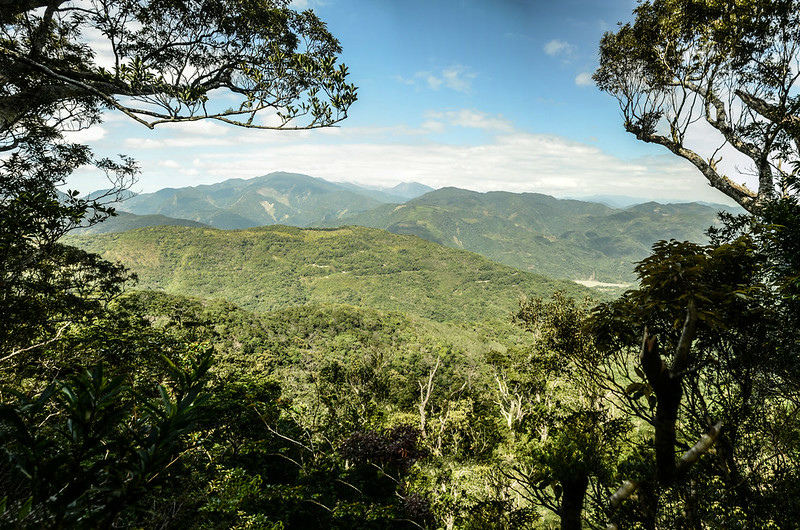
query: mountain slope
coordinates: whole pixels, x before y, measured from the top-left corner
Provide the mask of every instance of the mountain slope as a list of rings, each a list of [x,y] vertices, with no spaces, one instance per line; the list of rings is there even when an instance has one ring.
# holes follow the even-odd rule
[[[633,282],[633,263],[647,256],[653,243],[661,239],[705,240],[704,231],[716,221],[717,209],[695,203],[664,205],[648,203],[621,210],[600,204],[574,200],[563,200],[540,194],[498,192],[480,193],[454,188],[443,188],[399,205],[382,205],[372,210],[343,218],[340,222],[385,229],[393,233],[414,235],[449,247],[466,249],[486,256],[497,262],[553,277],[581,280],[594,279],[610,282]]]
[[[152,226],[168,226],[173,225],[195,227],[208,227],[202,223],[190,220],[168,217],[161,215],[138,215],[127,212],[117,212],[117,215],[106,219],[102,222],[89,227],[76,229],[73,233],[80,234],[95,234],[119,232]]]
[[[407,200],[401,194],[367,189],[355,185],[334,183],[304,175],[287,173],[274,173],[251,179],[232,179],[216,184],[176,189],[170,188],[151,193],[137,195],[119,204],[119,210],[141,215],[159,215],[189,219],[223,229],[235,229],[274,224],[302,226],[339,219],[345,215],[366,211],[386,202]]]
[[[521,296],[546,296],[560,288],[580,297],[591,292],[571,282],[553,280],[498,264],[474,253],[451,249],[416,238],[363,227],[347,227],[327,230],[274,226],[232,231],[172,226],[147,228],[114,234],[69,237],[71,243],[126,265],[139,275],[139,287],[193,296],[224,298],[247,309],[265,311],[311,303],[340,303],[383,310],[396,310],[440,321],[469,321],[508,316],[516,307]]]

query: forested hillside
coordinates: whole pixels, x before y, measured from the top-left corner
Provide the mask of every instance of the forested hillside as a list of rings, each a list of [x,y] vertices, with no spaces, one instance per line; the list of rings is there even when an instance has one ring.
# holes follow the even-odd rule
[[[128,267],[139,277],[138,288],[163,290],[170,293],[226,299],[250,310],[266,311],[311,303],[337,303],[405,312],[439,321],[473,321],[488,318],[507,318],[524,296],[545,296],[556,290],[565,290],[577,297],[592,294],[589,290],[568,281],[550,279],[497,264],[474,253],[446,248],[412,236],[395,235],[385,231],[360,227],[346,227],[335,229],[304,229],[282,226],[270,226],[241,231],[172,227],[154,227],[114,234],[69,238],[70,243]]]
[[[116,232],[154,224],[152,215],[183,217],[224,229],[280,224],[303,227],[357,225],[384,229],[394,233],[413,235],[445,246],[472,251],[499,263],[555,278],[629,284],[634,280],[632,264],[648,255],[653,242],[663,239],[704,241],[706,228],[719,223],[717,215],[722,207],[695,203],[673,204],[646,203],[619,209],[592,202],[558,199],[543,194],[498,192],[480,193],[450,187],[433,191],[419,185],[396,189],[395,194],[410,188],[410,199],[349,184],[338,184],[299,174],[275,173],[247,180],[235,179],[212,185],[163,190],[126,199],[117,205],[123,216],[86,230]],[[189,224],[185,221],[171,220],[162,224]],[[144,218],[132,218],[125,212],[134,212]]]
[[[712,214],[704,206],[645,204],[622,210],[533,194],[474,193],[450,187],[387,206],[381,190],[360,191],[287,175],[165,193],[157,198],[169,214],[196,210],[219,226],[247,226],[256,211],[274,225],[240,230],[178,224],[76,235],[80,227],[98,231],[135,182],[140,167],[131,157],[103,158],[79,141],[111,111],[148,128],[202,121],[249,129],[319,129],[341,123],[358,94],[339,58],[340,44],[314,12],[293,10],[294,3],[268,0],[40,2],[2,1],[0,53],[0,528],[22,529],[375,530],[794,529],[800,527],[800,275],[800,1],[653,0],[638,3],[633,20],[604,35],[594,82],[619,102],[627,132],[692,164],[702,178],[742,207],[744,215]],[[628,259],[636,284],[619,296],[597,301],[582,286],[528,272],[552,267],[566,276],[623,277]],[[512,130],[502,116],[472,111],[435,117],[479,129]],[[111,188],[86,196],[65,187],[74,175],[92,171],[110,178]],[[420,71],[430,88],[469,88],[470,71],[449,70],[440,77]],[[299,228],[274,223],[341,222],[353,212],[392,231],[367,227]],[[723,173],[725,148],[753,162],[739,172],[753,189]],[[129,226],[165,221],[164,212],[118,219]],[[471,248],[519,262],[513,268],[464,249]],[[395,188],[404,199],[428,191],[417,184]],[[553,41],[544,51],[568,54],[575,52],[567,42]],[[444,122],[426,122],[420,129],[441,130]],[[721,141],[695,142],[697,132]]]
[[[382,228],[394,233],[415,235],[453,248],[460,248],[479,253],[497,262],[556,278],[627,283],[633,281],[632,264],[648,255],[653,243],[662,239],[704,241],[706,228],[718,223],[718,208],[693,203],[664,205],[656,203],[641,204],[624,209],[615,209],[596,203],[572,200],[560,200],[543,194],[496,192],[480,193],[454,188],[444,188],[401,204],[387,204],[368,211],[323,224],[328,226],[345,223]]]

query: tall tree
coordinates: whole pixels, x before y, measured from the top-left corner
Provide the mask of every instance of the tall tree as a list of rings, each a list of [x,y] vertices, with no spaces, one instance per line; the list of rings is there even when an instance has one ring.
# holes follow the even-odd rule
[[[640,4],[635,10],[636,20],[604,35],[600,45],[600,66],[594,76],[597,86],[619,100],[626,130],[645,142],[659,144],[693,164],[711,184],[750,212],[755,212],[784,189],[792,168],[799,161],[800,135],[800,99],[796,64],[800,57],[800,4],[792,0],[745,0],[733,2],[720,2],[709,0],[652,0]],[[720,163],[723,157],[734,158],[737,175],[726,175]],[[755,190],[742,183],[742,178],[755,176]],[[738,167],[742,158],[749,162],[744,167]]]
[[[797,384],[796,337],[783,331],[786,322],[794,319],[781,291],[786,278],[769,272],[775,254],[758,240],[785,237],[758,224],[729,219],[724,229],[713,232],[712,244],[704,246],[686,242],[658,242],[652,255],[637,266],[641,285],[616,301],[596,307],[591,326],[607,356],[592,376],[622,408],[652,427],[651,441],[643,449],[645,468],[629,471],[628,481],[610,500],[615,509],[639,486],[637,508],[627,507],[612,518],[629,523],[634,520],[648,528],[716,526],[795,527],[791,497],[774,491],[791,492],[798,473],[792,442],[800,427],[792,418],[797,412]],[[641,330],[645,328],[645,338],[642,345]]]
[[[142,0],[43,1],[1,0],[0,13],[0,154],[0,258],[0,332],[0,365],[59,335],[72,316],[86,317],[86,300],[97,300],[97,292],[116,293],[125,274],[98,260],[58,246],[58,239],[76,226],[98,222],[114,212],[104,202],[117,200],[139,172],[134,161],[124,156],[118,161],[95,157],[88,146],[66,142],[63,133],[87,128],[101,121],[104,110],[118,111],[150,128],[162,123],[212,119],[240,126],[264,129],[313,128],[331,126],[345,118],[356,97],[356,87],[346,82],[347,68],[336,63],[341,46],[312,12],[294,12],[285,0],[218,0],[198,1]],[[77,192],[60,193],[72,172],[83,166],[93,166],[108,175],[111,189],[99,197],[81,198]],[[213,97],[227,92],[224,105]]]
[[[589,314],[590,300],[578,302],[557,291],[550,300],[535,299],[521,302],[515,321],[536,336],[536,346],[517,368],[517,378],[512,384],[516,391],[519,430],[525,443],[524,453],[511,468],[510,475],[533,503],[549,509],[559,516],[561,530],[581,529],[584,521],[597,524],[598,506],[603,506],[622,441],[630,434],[630,424],[610,407],[601,387],[583,373],[596,368],[600,357],[592,336],[583,329]],[[500,384],[501,391],[509,395],[510,384]]]
[[[5,527],[111,527],[153,489],[181,471],[176,459],[187,452],[204,395],[210,357],[184,358],[188,348],[167,348],[173,340],[151,341],[135,336],[125,321],[109,323],[106,302],[121,292],[128,277],[123,268],[58,242],[63,235],[77,226],[96,223],[114,213],[107,201],[115,202],[138,174],[136,163],[123,155],[119,161],[96,157],[88,146],[68,142],[64,133],[84,129],[102,121],[103,111],[117,111],[150,128],[163,123],[212,119],[239,126],[263,129],[305,129],[331,126],[345,118],[357,89],[346,82],[347,68],[336,63],[340,45],[312,12],[294,12],[286,0],[0,0],[0,383],[13,388],[0,390],[0,518]],[[97,197],[82,198],[77,191],[60,192],[71,174],[86,165],[108,174],[111,189]],[[164,353],[167,374],[152,374],[138,366],[132,375],[124,370],[134,362],[147,363]],[[88,371],[82,367],[90,361],[107,364]],[[118,334],[110,338],[104,333],[111,329]]]

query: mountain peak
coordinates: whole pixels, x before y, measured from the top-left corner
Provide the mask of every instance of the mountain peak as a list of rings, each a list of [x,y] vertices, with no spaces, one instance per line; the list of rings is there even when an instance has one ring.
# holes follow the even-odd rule
[[[392,199],[376,197],[364,190],[355,189],[307,175],[284,172],[275,172],[250,179],[230,179],[219,183],[140,194],[121,204],[119,210],[141,215],[162,215],[199,221],[218,228],[237,229],[263,225],[278,224],[306,226],[321,220],[334,220],[344,215],[366,211]]]

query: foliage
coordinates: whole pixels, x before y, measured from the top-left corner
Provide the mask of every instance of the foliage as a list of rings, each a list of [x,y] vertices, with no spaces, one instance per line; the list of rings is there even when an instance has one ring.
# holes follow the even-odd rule
[[[517,482],[521,495],[537,506],[543,506],[559,516],[562,528],[582,528],[582,517],[597,522],[609,493],[609,487],[616,474],[615,469],[630,428],[628,420],[618,414],[605,399],[602,387],[582,375],[588,364],[599,357],[593,337],[583,329],[592,301],[577,302],[556,292],[550,300],[534,299],[522,303],[514,320],[537,337],[534,348],[520,356],[496,360],[498,389],[502,400],[501,408],[509,426],[515,434],[507,473]]]
[[[517,194],[505,192],[478,193],[454,188],[443,188],[399,205],[383,205],[368,211],[318,224],[325,226],[333,226],[344,223],[385,229],[393,233],[414,235],[445,246],[477,252],[499,263],[554,278],[633,283],[632,264],[648,255],[650,245],[661,239],[679,239],[702,240],[707,227],[716,223],[717,208],[698,204],[671,204],[645,203],[621,210],[599,204],[574,200],[564,200],[533,193]]]
[[[635,10],[636,20],[606,34],[600,44],[600,66],[594,76],[597,85],[619,101],[627,130],[643,141],[659,144],[693,164],[710,184],[751,212],[756,212],[770,201],[785,184],[798,160],[797,143],[799,128],[796,62],[800,53],[799,6],[794,0],[750,0],[731,2],[687,0],[655,0],[641,3]],[[732,169],[742,176],[756,175],[758,184],[754,191],[728,177],[720,163],[723,157],[746,157],[750,166]],[[700,145],[693,137],[699,133],[710,139]]]
[[[98,257],[57,243],[63,235],[83,222],[97,223],[113,211],[102,204],[104,196],[93,199],[79,198],[77,193],[59,194],[55,186],[78,167],[91,161],[90,152],[81,146],[67,145],[47,146],[37,142],[33,153],[17,152],[0,160],[0,353],[1,362],[7,364],[24,349],[52,337],[77,318],[88,317],[102,307],[103,301],[119,293],[126,274],[123,267],[104,261]],[[127,160],[121,165],[108,160],[95,161],[107,170],[118,183],[131,179],[136,167]]]
[[[505,318],[523,294],[544,294],[560,288],[579,296],[591,291],[569,282],[553,280],[500,265],[472,253],[445,248],[410,236],[400,236],[377,230],[358,227],[302,230],[294,227],[272,226],[239,231],[226,231],[177,227],[156,227],[115,234],[69,238],[70,243],[128,266],[138,275],[141,287],[187,295],[224,298],[245,308],[266,311],[309,303],[335,303],[406,312],[441,322],[473,321],[485,318]]]
[[[601,367],[593,376],[631,415],[652,426],[653,452],[651,470],[635,472],[611,500],[618,522],[649,527],[795,527],[793,501],[798,470],[793,448],[799,425],[789,418],[797,412],[796,262],[797,240],[793,223],[797,212],[797,62],[800,45],[796,1],[719,2],[687,0],[656,0],[641,3],[635,11],[636,20],[603,37],[600,66],[594,77],[599,87],[618,98],[627,130],[643,141],[659,144],[692,163],[710,183],[754,215],[746,217],[723,216],[723,226],[710,229],[711,245],[672,241],[657,243],[651,256],[636,266],[641,285],[617,301],[598,306],[591,326],[606,354]],[[721,165],[722,157],[747,157],[750,166],[736,171],[756,177],[754,190],[729,178]],[[699,131],[715,133],[716,146],[706,151],[695,139]],[[643,345],[637,346],[642,327],[646,327]],[[638,501],[629,499],[638,486]]]
[[[170,364],[171,387],[159,386],[160,400],[151,401],[123,384],[124,376],[108,378],[100,366],[65,381],[56,381],[32,398],[20,392],[11,392],[16,401],[4,403],[0,409],[0,440],[3,458],[1,498],[5,509],[1,515],[4,527],[92,528],[109,526],[117,520],[125,510],[132,508],[145,493],[165,478],[169,466],[186,447],[185,436],[193,428],[206,373],[210,365],[210,356],[200,356],[186,371]]]
[[[2,68],[5,80],[0,93],[0,114],[4,123],[1,144],[4,150],[36,138],[59,136],[60,128],[83,128],[99,121],[101,108],[112,108],[149,127],[166,122],[192,121],[203,118],[254,128],[325,127],[346,118],[348,107],[356,100],[355,87],[346,83],[347,67],[335,64],[340,45],[311,11],[299,13],[289,9],[287,1],[215,1],[174,3],[157,0],[138,2],[109,1],[83,6],[65,0],[57,2],[6,2],[2,17]],[[235,105],[226,109],[209,97],[211,91],[224,91],[236,99]],[[257,114],[276,111],[277,123],[255,121]],[[110,68],[101,66],[97,56],[109,50],[112,55]],[[87,39],[89,34],[102,38],[102,46]],[[294,119],[307,118],[306,125],[292,126]]]
[[[329,126],[344,119],[356,96],[354,86],[346,83],[347,69],[336,63],[339,45],[312,12],[296,13],[285,1],[135,2],[28,2],[2,1],[0,43],[0,297],[0,383],[9,386],[0,393],[0,520],[3,527],[89,528],[137,525],[145,504],[163,509],[159,496],[172,499],[187,468],[198,463],[192,448],[202,437],[194,431],[200,419],[211,356],[204,350],[193,352],[183,337],[160,331],[138,313],[110,306],[130,278],[124,267],[60,242],[64,234],[81,226],[93,226],[114,213],[110,204],[122,198],[138,172],[135,162],[122,155],[118,161],[96,157],[87,146],[67,142],[64,134],[100,123],[103,110],[114,109],[151,128],[160,123],[212,119],[252,128],[313,128]],[[87,165],[107,175],[111,189],[84,199],[75,191],[60,192],[74,171]],[[237,101],[228,109],[208,95],[225,91]],[[159,524],[174,518],[167,510],[153,510]],[[242,519],[249,526],[265,523],[256,515]],[[99,66],[108,53],[114,66]]]
[[[702,246],[689,243],[663,242],[655,246],[653,255],[639,264],[640,286],[617,301],[597,307],[591,324],[605,348],[607,368],[593,374],[631,415],[654,426],[655,467],[641,479],[644,488],[638,510],[622,510],[619,518],[630,523],[632,517],[649,526],[692,524],[701,521],[720,526],[733,525],[791,527],[794,523],[775,520],[775,514],[786,508],[784,495],[774,496],[771,491],[789,491],[798,469],[789,455],[799,425],[784,420],[793,408],[796,372],[795,342],[782,331],[787,308],[776,288],[778,278],[768,273],[774,255],[765,247],[755,245],[753,232],[728,231],[729,238],[717,232],[712,245]],[[648,337],[658,337],[641,346],[637,335],[645,325]],[[715,445],[715,452],[698,444],[706,438]],[[759,485],[781,483],[777,490]],[[648,481],[656,481],[660,487],[651,490]]]

